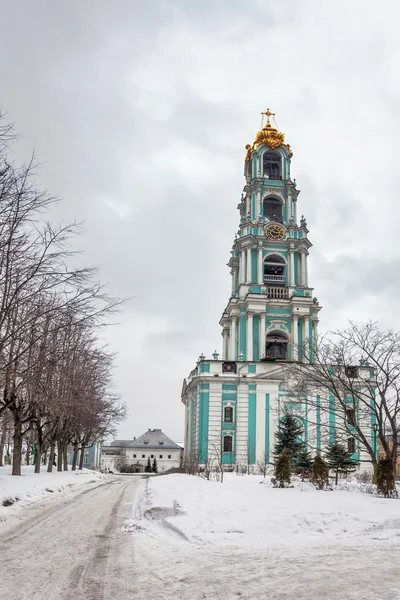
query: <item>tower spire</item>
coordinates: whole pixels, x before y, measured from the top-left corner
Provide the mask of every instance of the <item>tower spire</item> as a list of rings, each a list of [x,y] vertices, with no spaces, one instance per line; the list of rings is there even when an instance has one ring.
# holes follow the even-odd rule
[[[271,125],[270,121],[270,117],[273,116],[275,116],[275,113],[272,113],[268,107],[267,110],[265,112],[261,112],[261,114],[266,116],[267,117],[267,121],[266,126],[270,126]]]

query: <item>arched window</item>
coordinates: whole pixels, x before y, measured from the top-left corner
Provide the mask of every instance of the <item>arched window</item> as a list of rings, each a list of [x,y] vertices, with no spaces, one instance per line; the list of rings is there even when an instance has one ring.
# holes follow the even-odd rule
[[[274,197],[269,196],[263,199],[263,212],[266,219],[270,221],[281,222],[283,221],[282,208],[282,204],[279,199]]]
[[[266,337],[265,356],[266,359],[287,359],[288,340],[285,334],[278,331],[269,333]]]
[[[232,423],[233,421],[233,408],[228,406],[224,408],[224,422],[228,423]]]
[[[286,284],[286,265],[285,261],[282,256],[275,255],[267,256],[264,262],[264,283],[267,283],[269,285],[279,285],[281,286]]]
[[[264,176],[268,176],[269,179],[282,180],[282,171],[281,156],[278,152],[266,151],[263,156],[263,172]]]
[[[223,439],[223,452],[232,452],[233,450],[233,440],[232,436],[224,436]]]

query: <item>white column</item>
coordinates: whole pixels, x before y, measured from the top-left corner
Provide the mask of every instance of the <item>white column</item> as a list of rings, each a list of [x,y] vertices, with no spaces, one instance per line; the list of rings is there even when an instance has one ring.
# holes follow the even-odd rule
[[[248,194],[246,197],[246,217],[247,215],[247,214],[251,214],[251,195]]]
[[[292,218],[292,196],[291,191],[289,188],[287,199],[287,220],[289,223],[291,216]]]
[[[294,250],[290,248],[289,253],[289,285],[293,287],[295,286],[295,278],[294,257]]]
[[[257,280],[258,284],[262,285],[264,283],[263,280],[263,247],[259,245],[258,249],[258,253],[257,268],[258,266],[257,273]]]
[[[306,251],[304,254],[304,284],[307,288],[308,286],[308,264],[307,266],[308,259],[308,255]]]
[[[239,284],[241,284],[245,282],[245,256],[244,254],[245,250],[241,249],[239,251]]]
[[[298,347],[297,349],[298,343],[298,317],[293,315],[292,320],[292,333],[293,333],[292,337],[293,341],[292,350],[292,360],[297,360],[298,358]]]
[[[236,265],[234,268],[234,273],[233,277],[234,283],[234,291],[237,291],[238,285],[238,268]]]
[[[293,199],[293,216],[295,224],[297,224],[297,201],[294,197]]]
[[[312,321],[313,327],[313,346],[315,349],[317,342],[318,344],[318,320],[316,319]]]
[[[229,334],[229,330],[225,328],[224,328],[222,332],[223,340],[222,360],[228,360],[228,352]]]
[[[253,359],[253,313],[251,312],[247,312],[246,335],[246,360],[248,361],[252,361]]]
[[[260,189],[257,189],[256,194],[256,216],[257,220],[260,214],[261,216],[261,194]]]
[[[246,283],[251,283],[251,247],[247,247],[247,259],[246,278]]]
[[[310,316],[306,315],[303,320],[303,342],[306,354],[306,356],[309,356],[310,349],[309,328],[309,322]]]
[[[237,316],[233,316],[231,320],[230,339],[230,360],[237,360],[237,324],[238,318]]]
[[[306,273],[305,274],[306,269],[305,262],[306,259],[305,252],[303,249],[300,253],[301,263],[301,285],[304,286],[306,285],[306,281],[305,277]]]
[[[265,323],[266,313],[260,313],[259,319],[260,325],[259,340],[260,354],[260,358],[265,355],[265,338],[266,330]]]

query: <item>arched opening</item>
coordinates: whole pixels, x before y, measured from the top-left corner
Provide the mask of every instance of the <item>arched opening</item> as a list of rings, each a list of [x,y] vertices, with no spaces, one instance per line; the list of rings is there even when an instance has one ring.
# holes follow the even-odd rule
[[[233,440],[232,436],[224,436],[223,439],[223,452],[233,452]]]
[[[269,196],[263,199],[263,213],[265,218],[270,221],[283,222],[282,208],[282,204],[279,199],[274,197]]]
[[[266,335],[265,354],[265,358],[273,360],[280,359],[287,359],[288,353],[288,341],[287,336],[282,332],[276,331],[270,333]]]
[[[282,165],[281,156],[278,152],[266,151],[263,156],[263,174],[269,178],[269,179],[280,180],[282,179]]]
[[[286,265],[285,261],[282,256],[274,255],[270,255],[272,256],[267,256],[264,262],[264,283],[267,283],[269,285],[279,285],[281,286],[286,284]]]

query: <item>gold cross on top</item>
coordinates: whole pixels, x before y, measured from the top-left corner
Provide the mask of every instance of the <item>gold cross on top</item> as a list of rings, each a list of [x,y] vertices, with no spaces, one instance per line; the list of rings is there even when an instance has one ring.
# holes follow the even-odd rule
[[[270,124],[270,116],[275,116],[275,113],[270,112],[270,110],[271,109],[267,108],[267,111],[260,113],[263,115],[267,116],[267,124]]]

